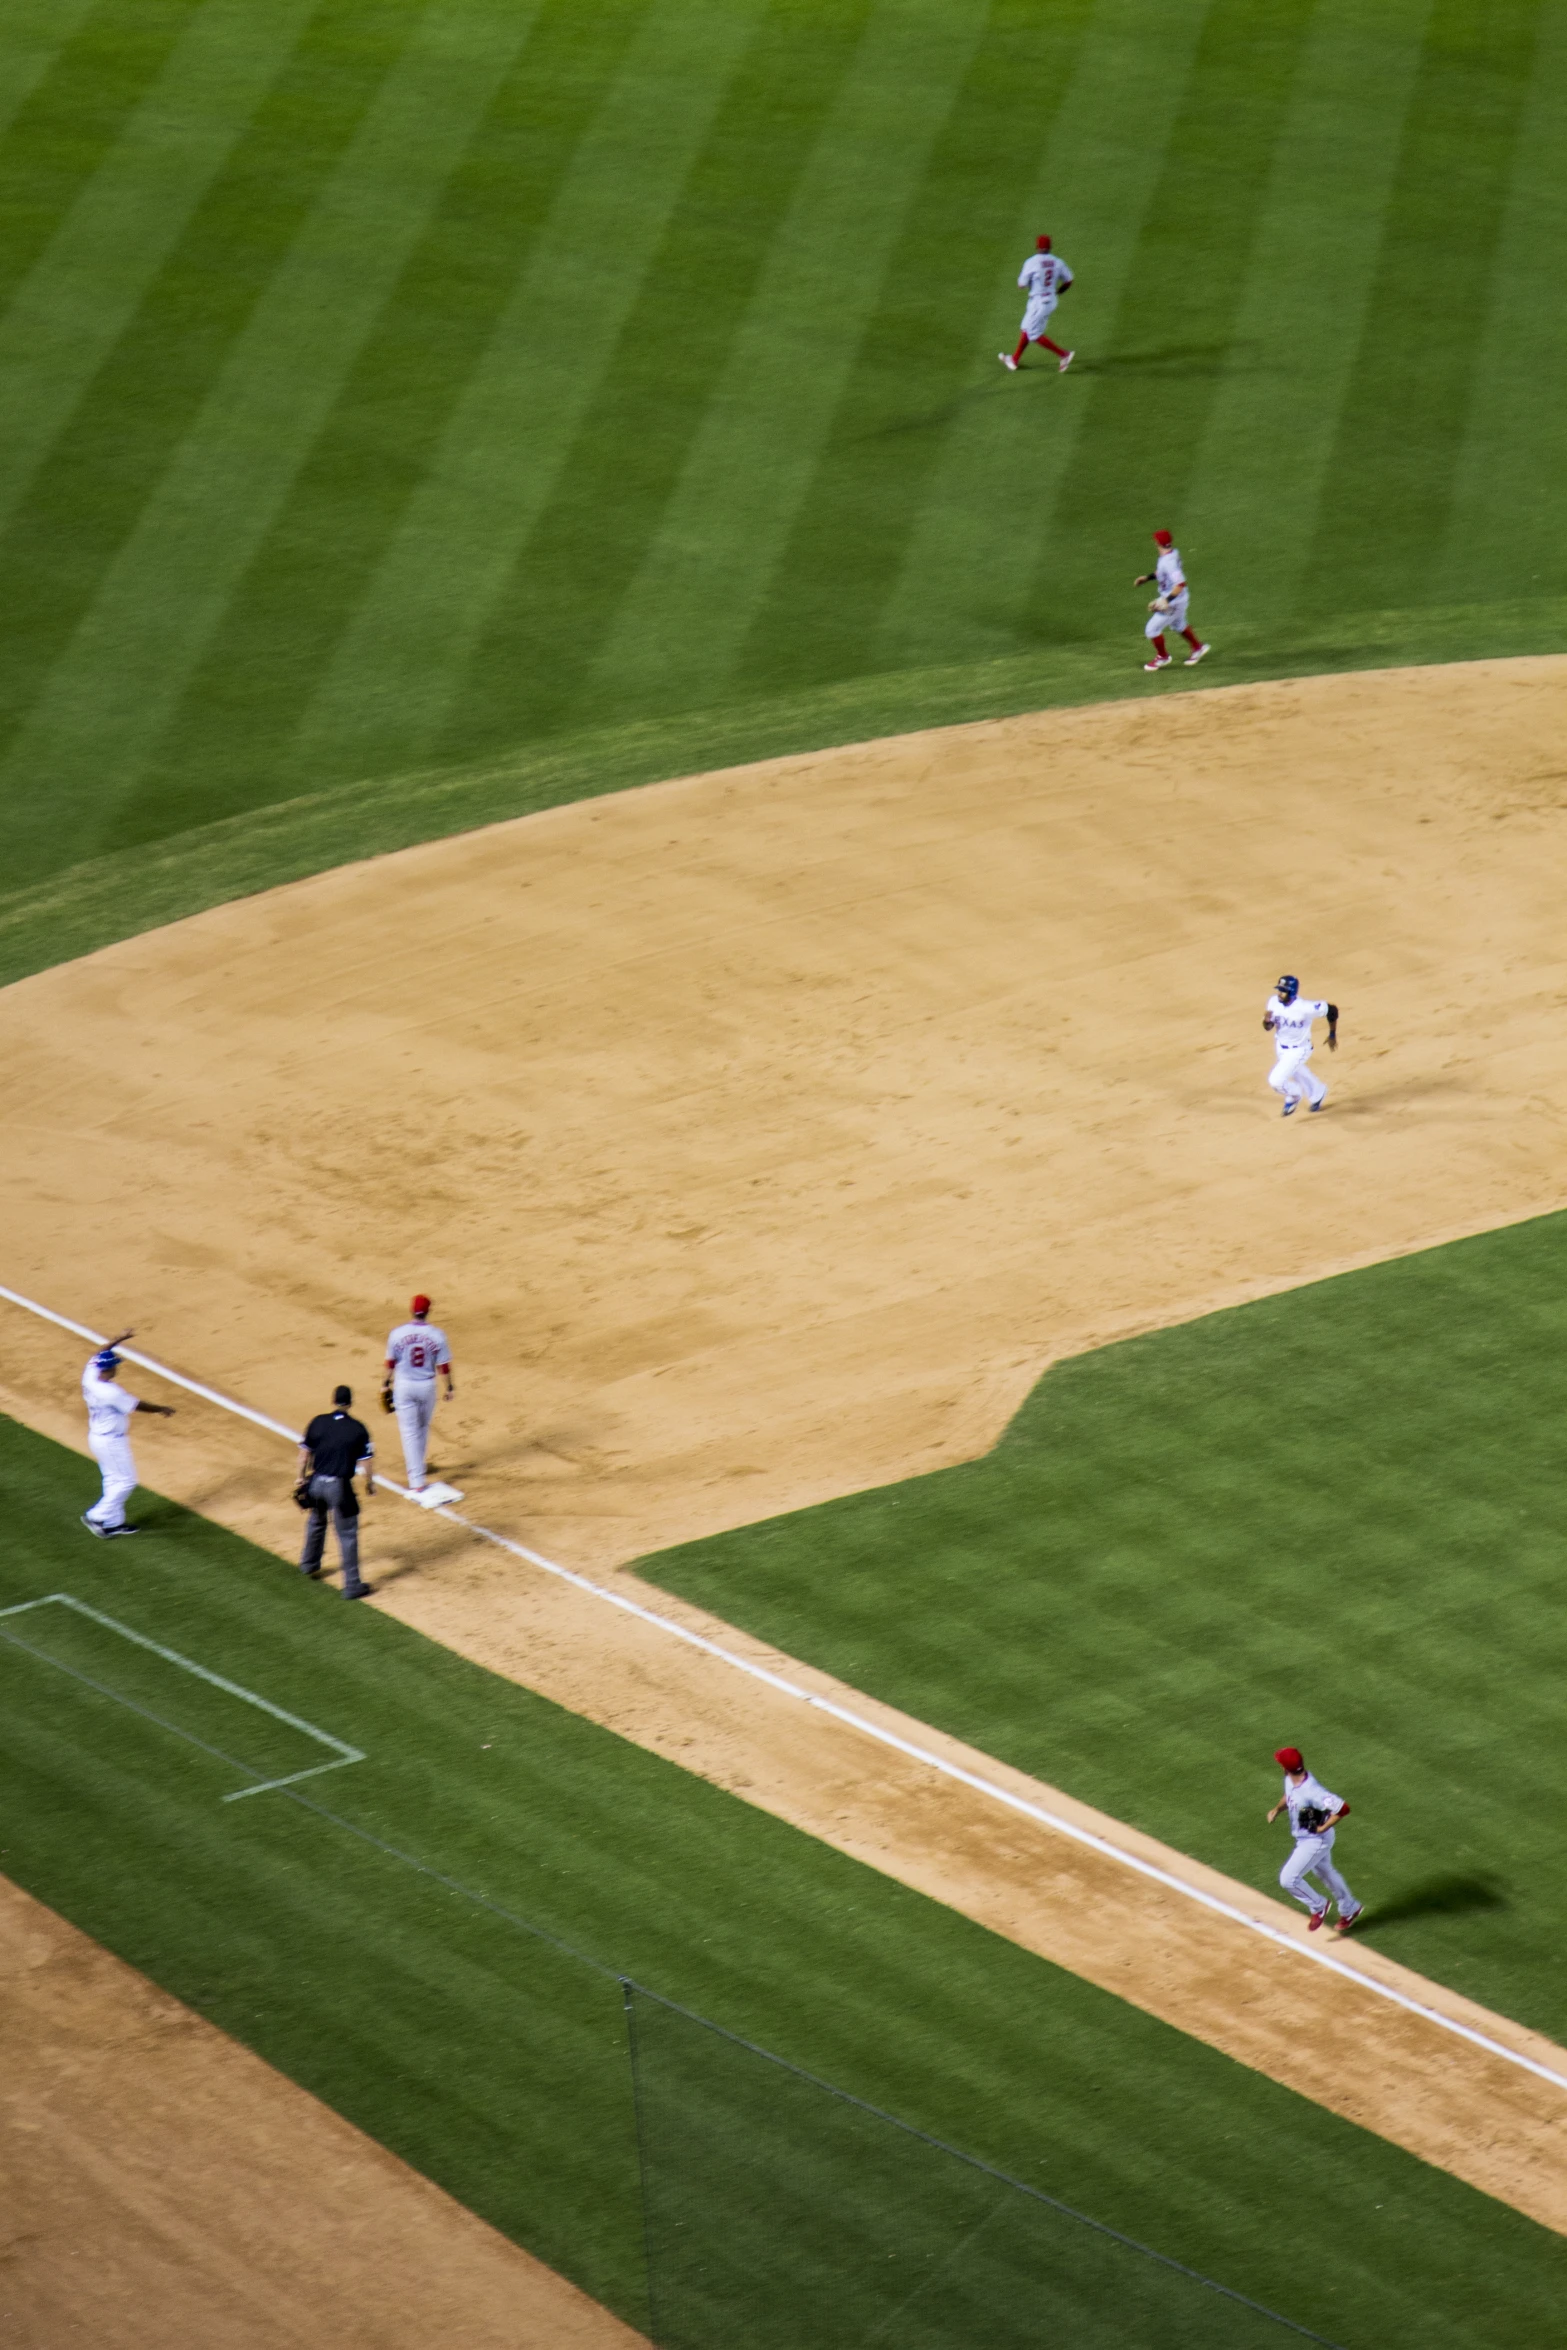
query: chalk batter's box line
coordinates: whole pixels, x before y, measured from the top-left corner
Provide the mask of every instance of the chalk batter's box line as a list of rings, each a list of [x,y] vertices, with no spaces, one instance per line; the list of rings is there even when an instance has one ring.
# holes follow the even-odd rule
[[[62,1605],[234,1698],[248,1704],[334,1751],[334,1759],[278,1778],[262,1779],[248,1766],[110,1686],[34,1646],[0,1624],[0,1638],[240,1772],[258,1783],[233,1790],[220,1799],[226,1803],[280,1789],[366,1759],[362,1752],[286,1710],[62,1591],[0,1610],[0,1621],[43,1608]]]
[[[1332,1973],[1430,2025],[1567,2092],[1567,2076],[1325,1950],[1283,1930],[1078,1823],[1053,1812],[848,1708],[824,1697],[666,1616],[462,1515],[450,1505],[441,1505],[436,1513],[603,1604],[614,1607],[757,1682],[825,1714],[866,1737],[1190,1901],[1299,1959]],[[297,1443],[298,1433],[239,1401],[126,1347],[125,1358],[249,1421]],[[101,1346],[102,1334],[2,1285],[0,1298]],[[378,1475],[376,1482],[420,1507],[419,1497]]]

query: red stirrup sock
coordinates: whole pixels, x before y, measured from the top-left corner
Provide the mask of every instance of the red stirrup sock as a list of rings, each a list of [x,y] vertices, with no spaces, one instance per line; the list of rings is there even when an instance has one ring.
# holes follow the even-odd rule
[[[1168,657],[1165,636],[1161,634],[1151,640],[1155,655],[1161,659]]]
[[[1181,632],[1194,651],[1202,649],[1200,640],[1191,628],[1187,627]]]
[[[1021,334],[1013,355],[1014,365],[1020,364],[1028,348],[1028,336]]]
[[[1064,347],[1057,345],[1047,334],[1036,338],[1039,346],[1047,349],[1057,356],[1063,358],[1068,355]]]

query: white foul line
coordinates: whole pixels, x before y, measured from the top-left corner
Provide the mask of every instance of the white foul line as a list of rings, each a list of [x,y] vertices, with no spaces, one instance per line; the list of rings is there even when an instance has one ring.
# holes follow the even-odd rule
[[[436,1513],[589,1596],[618,1609],[784,1695],[810,1706],[869,1738],[1200,1905],[1299,1958],[1307,1960],[1488,2053],[1567,2091],[1567,2076],[1276,1927],[1130,1851],[842,1705],[837,1704],[668,1617],[462,1515],[445,1504]],[[120,1348],[125,1357],[165,1379],[295,1443],[299,1433],[218,1390],[194,1380],[129,1347]],[[102,1334],[2,1285],[0,1297],[99,1346]],[[377,1474],[376,1483],[418,1505],[418,1496]]]

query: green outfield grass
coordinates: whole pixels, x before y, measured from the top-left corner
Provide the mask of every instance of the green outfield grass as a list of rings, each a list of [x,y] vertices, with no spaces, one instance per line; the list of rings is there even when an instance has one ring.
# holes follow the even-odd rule
[[[62,1590],[363,1751],[367,1759],[302,1784],[320,1812],[276,1793],[223,1803],[242,1775],[146,1718],[151,1712],[270,1776],[323,1758],[307,1738],[59,1608],[0,1620],[100,1684],[95,1691],[0,1640],[0,1868],[637,2323],[642,2321],[637,2176],[617,1969],[1326,2333],[1352,2350],[1467,2350],[1476,2340],[1537,2350],[1567,2292],[1567,2245],[1434,2170],[717,1790],[319,1587],[214,1526],[144,1495],[149,1531],[123,1548],[93,1545],[74,1518],[93,1481],[85,1460],[0,1422],[7,1519],[0,1607]],[[1331,2295],[1279,2212],[1285,2191],[1332,2218]],[[510,1910],[612,1971],[602,1973],[507,1922]]]
[[[1143,688],[1133,573],[1156,522],[1178,529],[1219,654],[1201,682],[1559,646],[1567,613],[1562,314],[1554,258],[1567,222],[1567,19],[1538,0],[1216,1],[1182,10],[1143,0],[399,0],[11,0],[0,35],[0,815],[9,937],[42,961],[234,890],[558,796],[878,731]],[[1016,331],[1015,268],[1044,224],[1079,271],[1061,318],[1082,353],[1074,373],[1004,377],[993,355]],[[30,922],[38,887],[69,871],[72,920]],[[178,840],[179,888],[144,887],[149,849]],[[242,857],[206,831],[266,810]],[[117,915],[90,912],[122,854]]]
[[[1279,1789],[1271,1751],[1292,1742],[1356,1809],[1339,1850],[1376,1947],[1567,2043],[1567,1901],[1554,1793],[1566,1766],[1563,1490],[1567,1462],[1567,1217],[1551,1217],[1357,1273],[1066,1362],[1051,1370],[988,1459],[656,1557],[644,1573],[801,1656],[1257,1886],[1270,1886],[1288,1843],[1262,1820]]]
[[[427,0],[8,0],[0,38],[0,982],[274,882],[542,806],[703,767],[1147,687],[1138,669],[1148,531],[1178,530],[1217,651],[1200,684],[1559,648],[1567,632],[1559,243],[1567,223],[1567,19],[1538,0],[1208,0]],[[0,1422],[7,1528],[0,1606],[63,1588],[367,1751],[310,1789],[222,1805],[226,1766],[0,1642],[0,1867],[640,2324],[637,2176],[616,1968],[1361,2350],[1537,2349],[1567,2294],[1562,2243],[1393,2149],[698,1782],[474,1669],[165,1503],[140,1543],[107,1551],[79,1532],[85,1463]],[[659,1576],[886,1695],[1262,1883],[1268,1747],[1296,1736],[1358,1800],[1347,1852],[1388,1950],[1561,2035],[1558,1875],[1545,1787],[1562,1760],[1555,1714],[1556,1225],[1543,1225],[1062,1366],[989,1462],[655,1562]],[[1073,374],[1002,375],[1019,260],[1042,225],[1075,265]],[[167,1703],[166,1667],[57,1612],[48,1635],[124,1698]],[[1283,2183],[1332,2220],[1325,2264],[1279,2218]],[[184,1725],[222,1745],[231,1703],[184,1677]],[[296,1767],[299,1736],[256,1715],[251,1752]]]

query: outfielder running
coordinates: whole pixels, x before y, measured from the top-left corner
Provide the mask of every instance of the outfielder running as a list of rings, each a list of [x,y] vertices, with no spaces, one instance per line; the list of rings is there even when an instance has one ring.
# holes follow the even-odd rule
[[[1054,342],[1046,329],[1060,298],[1074,283],[1071,268],[1051,251],[1051,236],[1041,234],[1036,240],[1036,252],[1026,260],[1016,284],[1029,295],[1018,342],[1012,353],[998,353],[999,362],[1010,372],[1016,373],[1030,343],[1042,346],[1058,357],[1058,372],[1066,373],[1076,353]]]
[[[422,1294],[411,1299],[411,1319],[393,1329],[388,1338],[382,1403],[396,1414],[410,1488],[417,1493],[425,1488],[429,1432],[437,1400],[437,1373],[444,1375],[446,1400],[453,1400],[454,1388],[446,1334],[427,1320],[432,1301]]]
[[[1149,606],[1150,617],[1145,627],[1145,637],[1151,643],[1153,656],[1143,664],[1146,671],[1157,671],[1172,663],[1165,639],[1166,629],[1173,629],[1185,637],[1191,648],[1184,665],[1197,665],[1211,649],[1188,625],[1189,590],[1180,554],[1169,531],[1160,529],[1153,534],[1159,552],[1154,573],[1137,576],[1133,585],[1156,584],[1158,593]]]
[[[1266,1082],[1283,1100],[1283,1118],[1292,1116],[1303,1098],[1308,1101],[1311,1113],[1321,1112],[1327,1098],[1327,1087],[1308,1067],[1313,1049],[1312,1024],[1320,1017],[1329,1021],[1327,1041],[1330,1051],[1338,1051],[1339,1006],[1323,999],[1305,999],[1299,995],[1299,980],[1288,973],[1279,978],[1265,1008],[1263,1028],[1275,1036],[1276,1059]]]
[[[1281,1811],[1288,1811],[1295,1849],[1278,1876],[1281,1887],[1310,1912],[1308,1931],[1318,1931],[1325,1921],[1330,1904],[1336,1904],[1338,1912],[1334,1931],[1343,1934],[1353,1930],[1364,1909],[1332,1862],[1336,1825],[1348,1814],[1350,1806],[1328,1790],[1308,1771],[1298,1748],[1288,1747],[1276,1751],[1274,1759],[1286,1772],[1282,1797],[1266,1815],[1270,1827]],[[1323,1892],[1307,1883],[1314,1876]]]
[[[89,1360],[82,1374],[82,1391],[88,1414],[88,1442],[102,1474],[102,1493],[99,1501],[82,1514],[82,1524],[96,1537],[110,1539],[134,1535],[139,1529],[125,1520],[125,1504],[136,1489],[138,1477],[128,1433],[129,1418],[139,1411],[163,1417],[174,1417],[174,1408],[140,1400],[120,1387],[116,1377],[122,1358],[115,1349],[135,1333],[127,1329],[111,1340]]]

